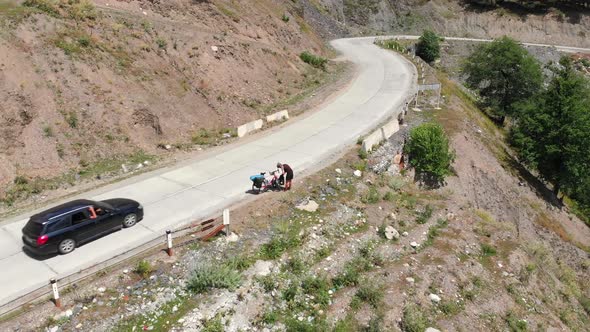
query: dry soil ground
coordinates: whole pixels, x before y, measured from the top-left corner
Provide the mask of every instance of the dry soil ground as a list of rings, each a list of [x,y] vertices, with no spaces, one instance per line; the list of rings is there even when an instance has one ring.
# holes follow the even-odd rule
[[[445,126],[457,155],[453,168],[456,175],[449,177],[445,186],[431,190],[414,184],[412,171],[399,172],[390,160],[402,141],[398,134],[363,161],[355,150],[322,171],[302,179],[297,177],[293,192],[266,192],[259,199],[232,211],[233,231],[240,237],[227,239],[222,236],[206,243],[189,243],[178,249],[174,258],[167,258],[163,252],[156,252],[144,258],[146,263],[128,263],[71,290],[63,297],[67,316],[46,303],[0,325],[1,330],[33,331],[45,326],[55,331],[136,331],[140,330],[209,331],[268,330],[317,331],[325,330],[346,331],[422,331],[430,326],[445,331],[583,331],[589,324],[590,230],[574,216],[554,206],[536,182],[527,182],[508,160],[501,139],[502,133],[489,122],[460,90],[443,76],[438,76],[444,85],[445,103],[440,111],[425,107],[422,112],[411,112],[406,120],[410,127],[423,121],[437,121]],[[320,204],[316,212],[300,211],[294,207],[311,199]],[[385,226],[392,226],[399,234],[393,241],[384,237]],[[363,171],[361,178],[352,174],[357,168]]]

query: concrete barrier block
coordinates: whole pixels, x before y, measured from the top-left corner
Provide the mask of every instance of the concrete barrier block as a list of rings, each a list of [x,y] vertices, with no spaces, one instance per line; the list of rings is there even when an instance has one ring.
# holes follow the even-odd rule
[[[288,120],[289,118],[288,112],[287,110],[284,110],[277,112],[270,115],[266,116],[266,120],[267,122],[271,122],[283,120]]]
[[[364,138],[362,145],[362,149],[366,152],[370,152],[373,146],[377,145],[380,143],[383,138],[382,132],[380,128]]]
[[[238,137],[242,137],[251,132],[257,130],[261,129],[263,125],[263,121],[262,119],[258,119],[258,120],[253,121],[237,127],[237,133]]]
[[[399,130],[399,121],[398,119],[394,119],[387,123],[382,127],[381,127],[383,139],[388,139]]]

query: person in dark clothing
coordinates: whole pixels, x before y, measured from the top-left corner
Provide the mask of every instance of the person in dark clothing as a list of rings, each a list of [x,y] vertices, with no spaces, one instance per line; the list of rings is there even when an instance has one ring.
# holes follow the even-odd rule
[[[285,182],[284,189],[286,191],[291,189],[292,180],[294,175],[292,168],[287,164],[285,164],[277,163],[277,168],[281,170],[282,172],[282,176],[286,177],[285,178]]]

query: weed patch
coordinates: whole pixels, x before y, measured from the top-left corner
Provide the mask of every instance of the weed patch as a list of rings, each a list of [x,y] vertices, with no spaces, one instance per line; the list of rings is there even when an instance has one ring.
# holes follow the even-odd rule
[[[300,59],[304,62],[316,68],[318,68],[324,70],[326,69],[326,65],[328,60],[322,57],[314,55],[308,52],[302,52],[300,55]]]
[[[196,293],[202,293],[213,288],[217,288],[233,290],[238,287],[241,281],[241,277],[239,273],[228,265],[224,265],[209,263],[204,263],[196,268],[193,272],[188,282],[188,289]]]
[[[134,272],[143,278],[146,278],[153,270],[153,268],[149,262],[145,260],[140,260],[134,270]]]
[[[409,304],[404,307],[403,312],[402,320],[400,324],[404,332],[423,332],[431,325],[427,317],[422,308],[414,304]]]

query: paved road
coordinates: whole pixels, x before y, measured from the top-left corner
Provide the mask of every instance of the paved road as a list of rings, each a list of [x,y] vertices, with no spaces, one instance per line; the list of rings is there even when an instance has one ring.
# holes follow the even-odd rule
[[[557,45],[544,44],[534,43],[520,43],[526,46],[547,47],[551,47],[549,48],[555,47],[559,51],[567,53],[590,53],[590,48],[584,48],[567,46]],[[461,37],[442,37],[446,40],[464,41],[479,42],[491,42],[494,40],[492,39],[465,38]],[[396,36],[378,37],[381,38],[386,38],[393,37],[401,39],[405,39],[416,40],[421,36],[411,35],[400,35]]]
[[[144,204],[145,219],[133,228],[120,231],[78,248],[69,255],[53,257],[42,261],[31,258],[21,251],[21,230],[28,216],[0,228],[0,305],[7,303],[25,293],[47,284],[51,277],[63,277],[102,261],[161,236],[165,230],[181,226],[191,221],[207,217],[248,196],[246,192],[250,187],[249,176],[272,168],[277,161],[289,163],[294,169],[296,174],[315,168],[324,160],[353,144],[359,136],[366,133],[387,117],[397,115],[406,99],[415,89],[415,69],[410,63],[394,53],[380,49],[372,44],[373,38],[335,40],[331,43],[343,56],[356,64],[358,68],[358,75],[342,94],[316,112],[279,130],[204,159],[169,169],[142,176],[106,192],[86,194],[88,198],[97,200],[118,197],[134,198]]]

